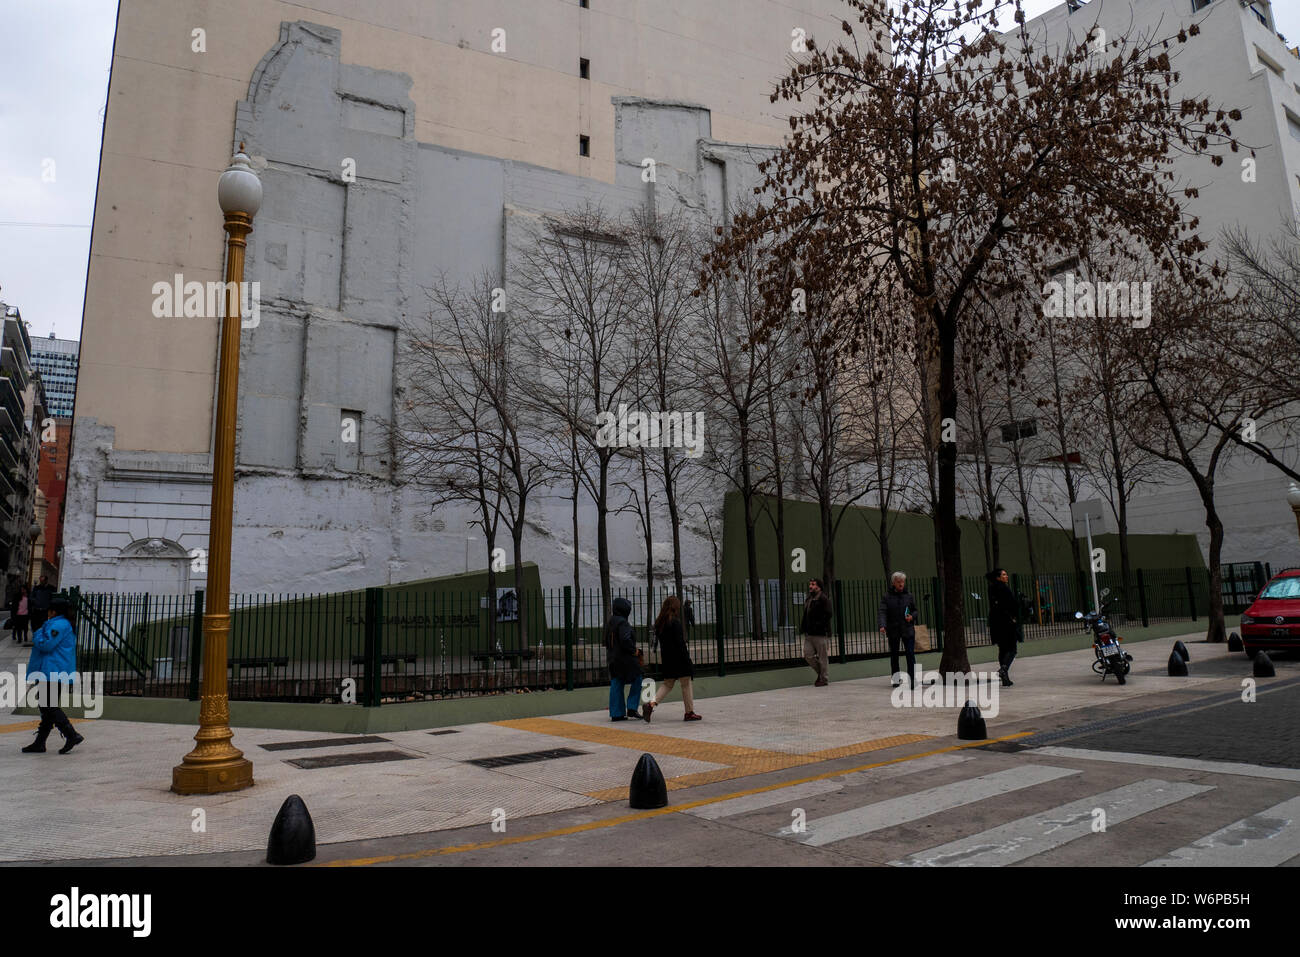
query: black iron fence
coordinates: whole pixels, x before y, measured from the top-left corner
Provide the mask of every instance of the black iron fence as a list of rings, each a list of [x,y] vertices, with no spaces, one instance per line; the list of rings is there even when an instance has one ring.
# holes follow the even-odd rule
[[[230,698],[240,700],[358,703],[365,706],[472,695],[502,694],[601,685],[609,681],[602,633],[607,607],[598,589],[572,589],[423,592],[404,586],[335,594],[233,595],[227,657]],[[201,682],[204,593],[190,595],[76,594],[80,669],[105,672],[108,693],[197,699]],[[807,581],[687,586],[687,642],[698,673],[709,675],[793,665],[804,660],[800,627]],[[1127,582],[1120,573],[1097,573],[1097,587],[1117,628],[1171,621],[1199,621],[1209,612],[1209,577],[1205,569],[1138,569]],[[1028,575],[1012,575],[1011,588],[1019,598],[1025,640],[1081,633],[1075,612],[1093,607],[1091,574],[1049,573],[1031,582]],[[876,618],[887,582],[840,581],[833,584],[833,656],[840,662],[885,656],[889,647]],[[655,678],[660,656],[651,625],[672,586],[615,588],[633,606],[629,618],[647,657],[648,674]],[[907,583],[917,602],[918,651],[942,649],[942,593],[937,578],[919,578]],[[980,576],[963,578],[966,641],[969,646],[989,645],[987,581]],[[1262,565],[1225,566],[1224,591],[1227,612],[1239,613],[1263,585],[1268,573]]]

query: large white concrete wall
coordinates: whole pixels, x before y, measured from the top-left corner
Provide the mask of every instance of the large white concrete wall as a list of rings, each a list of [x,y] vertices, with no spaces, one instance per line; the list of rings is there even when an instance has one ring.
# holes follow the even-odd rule
[[[392,492],[375,448],[363,448],[364,477],[326,479],[339,408],[371,408],[392,392],[398,322],[415,301],[420,276],[478,268],[499,241],[505,203],[559,202],[617,188],[641,156],[617,169],[618,97],[689,101],[707,106],[711,135],[722,140],[774,144],[787,128],[783,105],[768,101],[773,81],[786,70],[793,28],[824,35],[839,28],[840,0],[598,0],[585,10],[572,0],[372,0],[121,0],[93,233],[68,499],[65,582],[137,591],[140,582],[202,584],[201,562],[179,571],[181,556],[204,547],[205,516],[171,514],[207,486],[216,349],[215,320],[154,318],[152,284],[177,274],[202,282],[220,279],[224,240],[213,188],[235,145],[245,137],[262,170],[268,200],[255,225],[246,279],[265,281],[263,324],[241,344],[242,395],[233,582],[236,589],[320,589],[381,583],[463,566],[464,524],[455,518],[433,520]],[[311,23],[295,36],[298,56],[271,62],[285,23]],[[346,189],[339,175],[344,157],[358,161],[358,183]],[[282,97],[254,117],[258,85]],[[566,528],[567,502],[537,526]],[[301,95],[324,74],[323,97]],[[579,156],[578,134],[590,136],[590,156]],[[579,57],[590,60],[590,80],[579,79]],[[440,524],[448,530],[441,540],[420,537]]]

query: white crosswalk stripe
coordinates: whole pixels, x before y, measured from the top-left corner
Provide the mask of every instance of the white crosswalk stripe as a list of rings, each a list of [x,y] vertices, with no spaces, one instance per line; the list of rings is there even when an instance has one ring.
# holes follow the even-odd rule
[[[958,807],[1080,773],[1076,770],[1032,764],[984,775],[883,801],[807,822],[806,831],[798,833],[787,827],[777,832],[777,836],[798,838],[802,844],[820,846],[906,823]]]
[[[1095,812],[1099,809],[1104,812],[1104,824],[1108,828],[1138,816],[1213,789],[1211,786],[1147,779],[1086,798],[909,856],[903,860],[889,862],[894,866],[1006,866],[1053,849],[1093,833],[1094,822],[1101,819]]]
[[[1300,797],[1296,797],[1238,821],[1165,856],[1145,863],[1144,867],[1213,867],[1277,866],[1300,854]]]
[[[966,755],[935,755],[854,773],[841,778],[813,781],[735,798],[687,810],[683,812],[710,821],[801,800],[808,797],[839,791],[846,787],[876,782],[909,774],[962,763],[972,759]]]
[[[1104,762],[1141,765],[1146,767],[1182,769],[1295,782],[1300,782],[1300,769],[1261,766],[1250,764],[1158,755],[1051,746],[1030,749],[1034,755],[1070,758]]]

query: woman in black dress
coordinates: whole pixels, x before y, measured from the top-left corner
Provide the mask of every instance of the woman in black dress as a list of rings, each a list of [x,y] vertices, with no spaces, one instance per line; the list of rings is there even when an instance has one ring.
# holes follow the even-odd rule
[[[701,720],[701,716],[695,713],[692,682],[693,676],[693,667],[685,637],[680,599],[668,595],[653,626],[661,651],[663,682],[653,701],[645,704],[642,710],[644,719],[649,721],[654,710],[670,692],[676,683],[680,683],[686,711],[684,720],[689,721]]]
[[[1015,657],[1020,633],[1018,620],[1019,604],[1009,585],[1009,575],[1005,569],[999,568],[987,574],[990,585],[990,605],[988,620],[991,638],[998,648],[999,674],[1003,686],[1009,686],[1013,684],[1009,676],[1010,667]]]

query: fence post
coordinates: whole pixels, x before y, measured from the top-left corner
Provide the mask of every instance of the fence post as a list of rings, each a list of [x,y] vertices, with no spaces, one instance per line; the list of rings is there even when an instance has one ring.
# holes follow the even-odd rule
[[[365,691],[363,697],[364,707],[376,707],[380,705],[381,691],[379,684],[382,674],[382,636],[383,588],[372,587],[365,590],[365,629],[364,636],[365,646],[363,679],[365,684]]]
[[[1149,627],[1149,619],[1143,570],[1139,567],[1136,571],[1136,576],[1138,592],[1139,604],[1143,627],[1145,628]]]
[[[1185,566],[1186,583],[1188,596],[1191,620],[1196,623],[1197,617],[1192,572],[1190,566]]]
[[[564,634],[565,648],[565,664],[566,690],[570,691],[574,690],[573,659],[574,629],[572,595],[572,586],[565,585],[563,594],[565,630]]]
[[[723,590],[724,586],[720,583],[715,583],[715,628],[718,677],[725,677],[725,607],[723,599]]]
[[[846,660],[845,647],[845,632],[843,586],[841,580],[835,579],[833,584],[835,595],[835,614],[839,664],[844,664]]]
[[[189,653],[190,659],[188,697],[189,701],[198,701],[200,697],[199,693],[200,683],[200,668],[202,656],[204,589],[196,589],[194,597],[194,602],[190,632]]]

